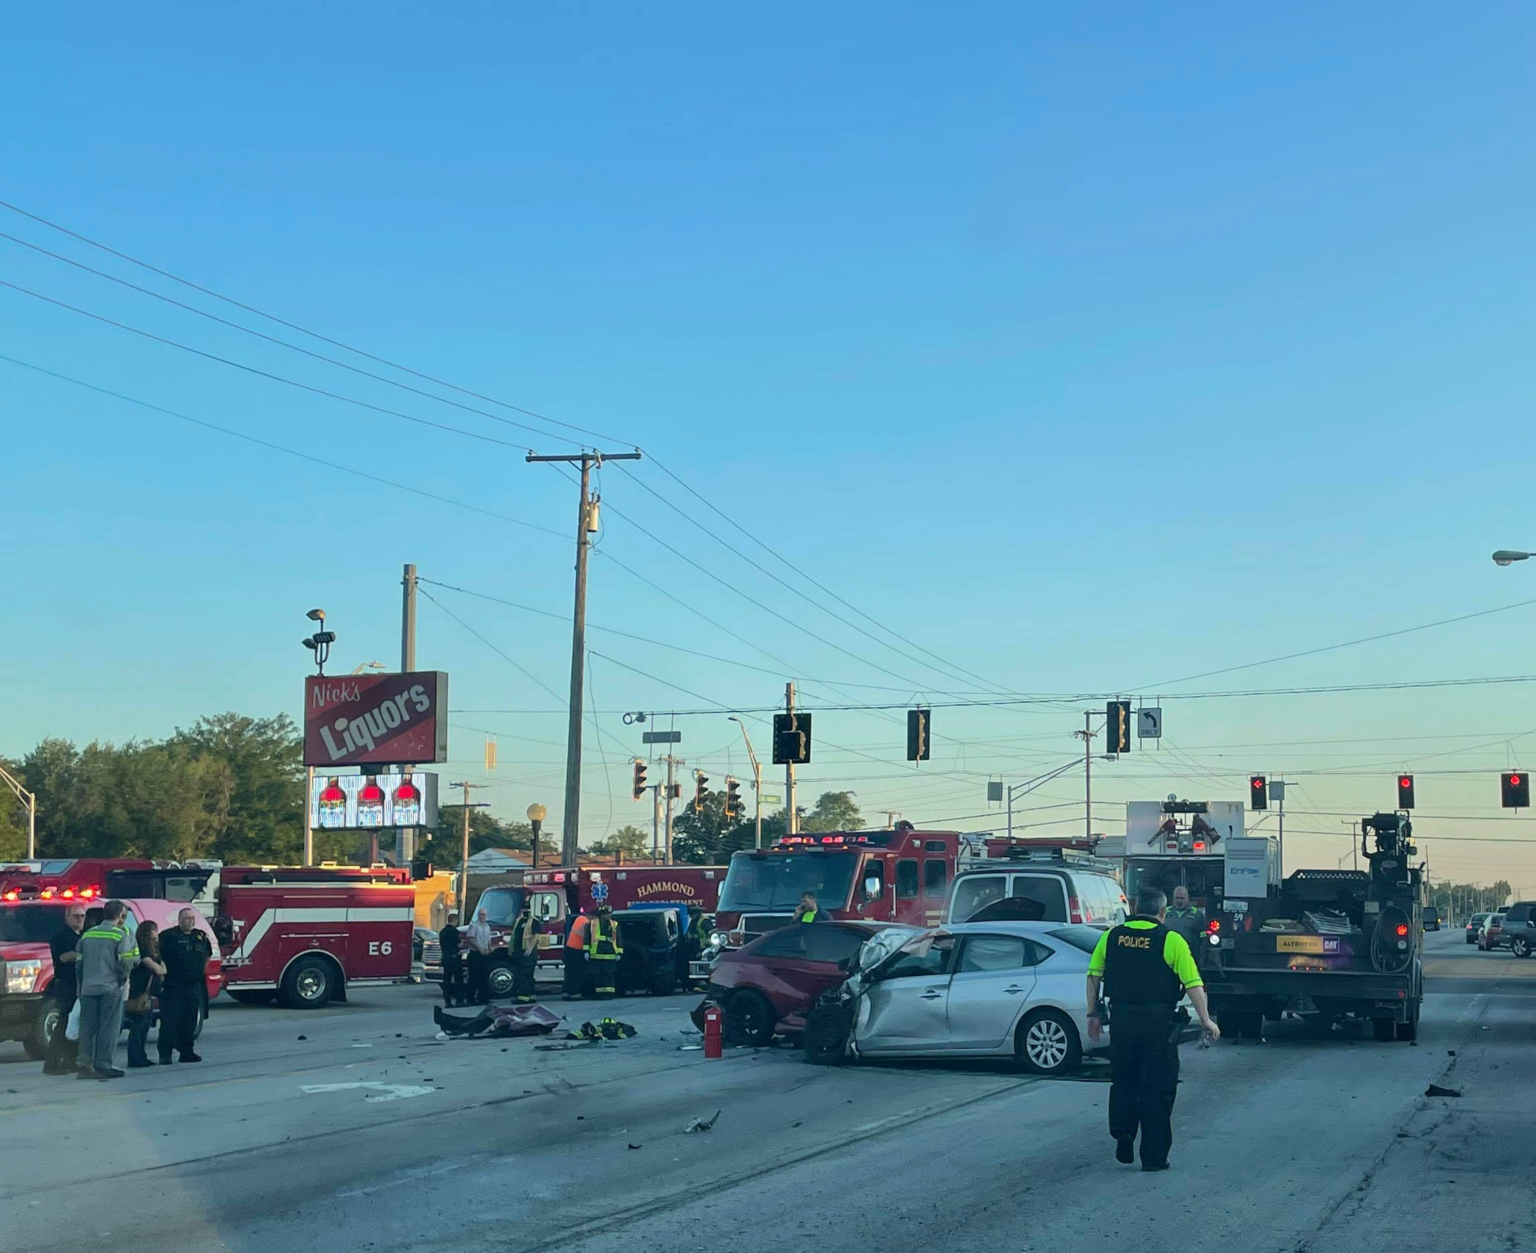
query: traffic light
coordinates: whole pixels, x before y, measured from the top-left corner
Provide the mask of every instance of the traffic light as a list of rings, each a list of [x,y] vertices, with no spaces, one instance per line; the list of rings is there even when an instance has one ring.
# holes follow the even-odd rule
[[[680,799],[682,792],[682,785],[678,782],[673,782],[670,786],[670,798],[674,800]]]
[[[1116,700],[1106,703],[1106,752],[1116,754],[1125,753],[1131,751],[1131,702],[1127,700]]]
[[[906,758],[910,761],[930,760],[931,756],[931,711],[927,709],[915,709],[909,711],[907,717],[907,747]]]
[[[726,786],[725,791],[724,813],[727,820],[732,821],[740,817],[742,810],[739,781],[731,777],[727,777],[725,781]]]
[[[1527,808],[1530,804],[1530,784],[1528,775],[1523,772],[1506,772],[1501,775],[1502,806],[1506,808]]]
[[[1268,808],[1268,791],[1267,778],[1262,775],[1250,776],[1250,808],[1254,810],[1264,810]]]
[[[1408,774],[1400,774],[1397,778],[1397,806],[1399,810],[1413,809],[1415,804],[1413,775]]]
[[[812,716],[807,713],[787,713],[774,715],[773,759],[773,764],[807,764],[811,759],[811,732]]]
[[[693,808],[696,815],[702,814],[708,789],[707,790],[708,777],[700,771],[695,771],[696,789]]]
[[[642,799],[647,788],[647,765],[642,760],[636,759],[633,764],[632,798],[637,801]]]

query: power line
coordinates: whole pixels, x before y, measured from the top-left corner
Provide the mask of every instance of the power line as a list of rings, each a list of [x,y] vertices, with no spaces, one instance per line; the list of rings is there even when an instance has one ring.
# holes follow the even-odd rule
[[[259,446],[321,466],[329,472],[339,472],[406,492],[557,538],[564,542],[567,538],[563,533],[485,508],[378,476],[198,418],[13,357],[0,353],[0,360],[81,388]]]

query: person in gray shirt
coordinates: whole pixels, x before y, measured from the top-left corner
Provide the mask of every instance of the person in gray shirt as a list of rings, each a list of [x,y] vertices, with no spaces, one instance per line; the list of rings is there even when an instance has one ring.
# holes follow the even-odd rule
[[[1166,926],[1180,935],[1194,952],[1205,928],[1206,920],[1203,911],[1191,905],[1188,889],[1183,884],[1173,888],[1171,905],[1167,910]]]
[[[126,906],[119,900],[106,901],[101,922],[82,933],[78,945],[77,977],[80,1008],[77,1078],[97,1079],[121,1078],[125,1072],[113,1066],[113,1055],[122,1026],[125,984],[139,956],[135,936],[126,923]]]

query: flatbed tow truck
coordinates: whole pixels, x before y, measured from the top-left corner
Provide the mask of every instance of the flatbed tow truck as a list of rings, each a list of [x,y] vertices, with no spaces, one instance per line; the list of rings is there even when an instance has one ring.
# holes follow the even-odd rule
[[[1380,813],[1362,820],[1362,848],[1369,870],[1301,869],[1279,881],[1269,841],[1241,838],[1225,842],[1226,876],[1208,904],[1208,930],[1197,954],[1213,1013],[1227,1035],[1259,1038],[1265,1019],[1278,1019],[1288,1012],[1332,1025],[1369,1019],[1376,1041],[1416,1040],[1423,990],[1423,867],[1413,865],[1412,827],[1407,813]]]

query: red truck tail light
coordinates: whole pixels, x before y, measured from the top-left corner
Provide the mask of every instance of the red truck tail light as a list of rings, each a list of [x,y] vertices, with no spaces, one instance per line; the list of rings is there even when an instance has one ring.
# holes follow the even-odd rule
[[[1398,937],[1406,937],[1410,929],[1407,924],[1398,924],[1395,929],[1395,932]]]
[[[1069,896],[1068,900],[1069,912],[1069,922],[1076,924],[1080,924],[1083,920],[1081,913],[1079,899],[1074,896]]]
[[[1221,923],[1219,918],[1212,918],[1208,924],[1208,932],[1215,933],[1220,930]]]

